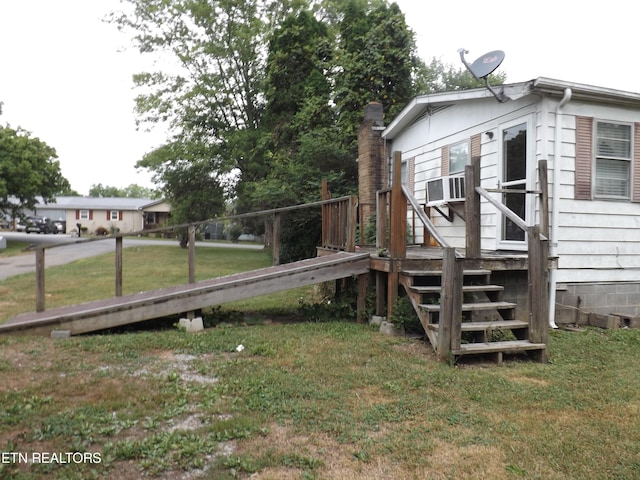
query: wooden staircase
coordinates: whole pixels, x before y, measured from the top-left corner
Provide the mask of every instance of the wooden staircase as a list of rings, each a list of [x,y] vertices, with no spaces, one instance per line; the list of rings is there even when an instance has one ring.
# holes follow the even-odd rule
[[[526,352],[543,357],[546,351],[546,343],[534,343],[529,340],[529,322],[516,319],[516,304],[503,301],[504,286],[490,284],[491,270],[462,270],[462,291],[460,324],[453,328],[450,353],[453,360],[465,355],[492,354],[498,362],[502,362],[503,355]],[[419,271],[415,270],[402,270],[400,276],[400,281],[418,315],[427,337],[436,351],[440,348],[439,338],[443,272],[436,270]]]

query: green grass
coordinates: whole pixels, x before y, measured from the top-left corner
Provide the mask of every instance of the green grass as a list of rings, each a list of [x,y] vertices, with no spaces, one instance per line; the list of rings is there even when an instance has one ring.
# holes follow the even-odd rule
[[[206,478],[248,478],[259,471],[262,478],[419,479],[426,478],[561,479],[635,479],[640,473],[640,372],[635,361],[640,351],[640,330],[551,332],[551,364],[512,362],[500,367],[493,365],[450,366],[435,362],[423,343],[409,339],[383,337],[367,326],[339,322],[216,328],[194,336],[175,331],[86,336],[56,343],[44,338],[0,338],[0,364],[5,388],[0,394],[0,442],[3,451],[29,452],[50,451],[99,452],[103,461],[98,465],[52,465],[29,468],[13,464],[0,465],[1,478],[138,478],[144,475],[179,479],[177,472],[202,469]]]
[[[187,334],[176,329],[78,337],[60,341],[39,337],[0,337],[0,452],[84,452],[99,456],[100,463],[26,465],[0,461],[0,478],[15,480],[155,477],[165,479],[194,478],[333,479],[359,480],[488,478],[495,479],[640,479],[640,330],[602,330],[589,328],[580,333],[550,332],[550,364],[517,361],[495,364],[461,363],[454,367],[437,362],[422,340],[381,336],[374,328],[320,316],[317,309],[306,308],[318,321],[264,324],[226,323],[197,334]],[[163,247],[125,248],[125,289],[137,289],[159,286],[186,278],[186,252]],[[49,269],[47,282],[77,282],[48,298],[67,302],[79,295],[74,289],[98,290],[100,295],[111,293],[112,255]],[[269,257],[262,252],[198,249],[198,278],[269,265]],[[270,296],[233,306],[263,316],[295,311],[301,292],[290,292],[284,297]],[[17,298],[30,287],[31,275],[0,282],[0,289]]]
[[[0,249],[0,258],[23,254],[25,254],[24,250],[30,245],[28,242],[22,242],[7,240],[7,249]],[[1,233],[0,231],[0,236],[2,236]]]
[[[114,281],[115,259],[114,253],[80,260],[67,265],[46,268],[45,277],[45,303],[47,308],[79,303],[113,296],[115,291]],[[123,250],[123,295],[186,283],[188,278],[187,251],[176,246],[145,246],[141,247],[128,247]],[[270,266],[272,257],[265,251],[218,247],[196,247],[196,281]],[[18,314],[35,310],[34,274],[23,274],[0,282],[0,323],[4,322]],[[271,295],[267,298],[251,299],[226,305],[224,309],[260,310],[277,313],[297,304],[301,295],[308,296],[310,288]]]

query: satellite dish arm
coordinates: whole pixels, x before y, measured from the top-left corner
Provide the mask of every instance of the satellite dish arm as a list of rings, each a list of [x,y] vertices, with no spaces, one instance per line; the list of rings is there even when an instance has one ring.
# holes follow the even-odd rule
[[[462,63],[464,64],[466,68],[478,82],[482,80],[476,76],[471,67],[471,66],[466,60],[464,56],[465,54],[469,53],[468,50],[463,49],[465,48],[459,48],[458,51]]]
[[[503,103],[507,101],[509,99],[504,95],[504,91],[503,87],[500,91],[501,92],[497,92],[489,85],[488,81],[488,77],[484,77],[485,85],[487,89],[491,92],[498,102]]]

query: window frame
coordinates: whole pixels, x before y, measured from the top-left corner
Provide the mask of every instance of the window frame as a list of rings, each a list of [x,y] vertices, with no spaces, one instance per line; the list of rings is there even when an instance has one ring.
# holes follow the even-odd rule
[[[109,213],[109,220],[112,221],[119,221],[120,215],[119,211],[117,210],[110,210]]]
[[[593,155],[592,172],[592,198],[602,200],[611,200],[618,201],[622,200],[631,201],[633,196],[633,190],[634,148],[634,127],[633,123],[620,121],[600,119],[594,118],[592,130],[593,145],[592,146]],[[625,162],[627,169],[626,187],[627,192],[626,195],[615,195],[598,193],[598,179],[603,177],[598,175],[598,160],[608,161]],[[629,132],[629,136],[627,140],[629,144],[629,151],[628,158],[612,155],[600,155],[599,146],[598,125],[607,123],[608,124],[624,126],[628,127]]]
[[[80,220],[90,220],[91,218],[89,209],[79,209],[78,218]]]
[[[471,152],[471,143],[469,139],[464,140],[450,145],[448,154],[449,156],[448,163],[449,161],[449,175],[456,175],[465,172],[465,166],[470,164]],[[454,156],[453,153],[456,147],[466,146],[466,160],[462,168],[455,170],[452,168],[454,163],[452,160]]]

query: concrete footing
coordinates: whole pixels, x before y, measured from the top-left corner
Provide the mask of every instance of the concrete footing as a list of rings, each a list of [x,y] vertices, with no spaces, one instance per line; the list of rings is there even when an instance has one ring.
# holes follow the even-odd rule
[[[201,317],[196,317],[192,320],[185,318],[181,318],[179,321],[179,328],[184,329],[186,332],[191,333],[199,332],[204,330],[203,321]]]

